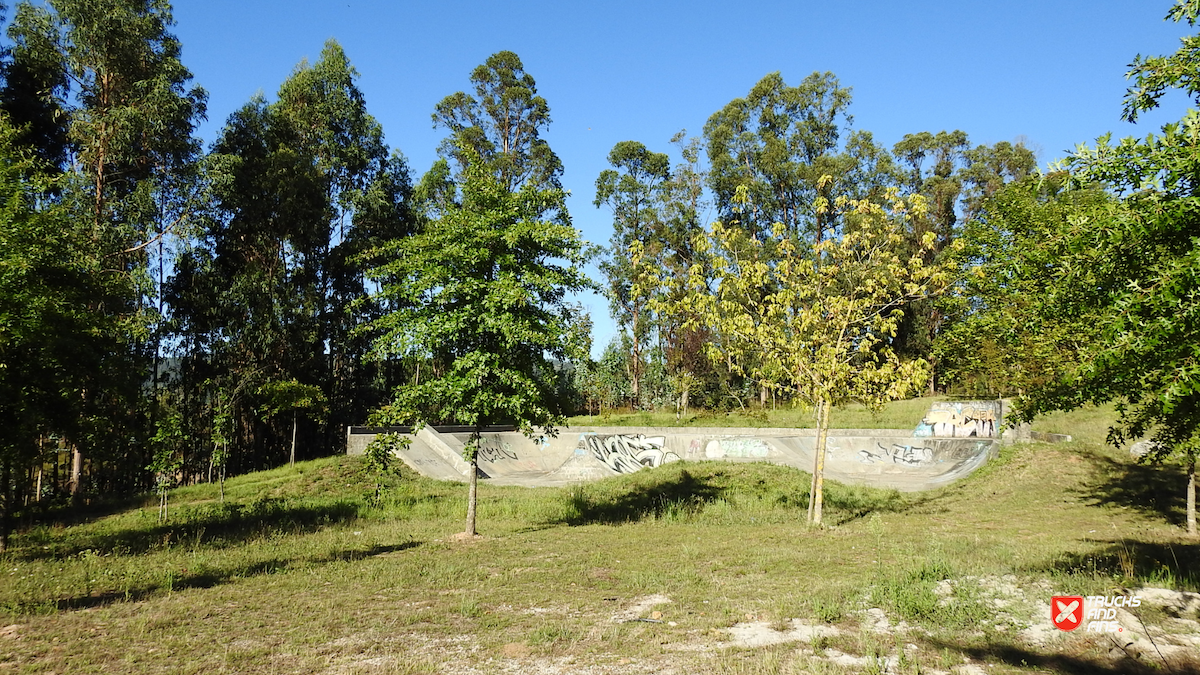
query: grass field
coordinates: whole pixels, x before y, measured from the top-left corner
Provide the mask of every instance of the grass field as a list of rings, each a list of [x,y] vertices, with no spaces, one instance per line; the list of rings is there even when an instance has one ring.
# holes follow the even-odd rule
[[[480,487],[481,539],[459,542],[466,487],[426,479],[406,471],[388,478],[381,498],[359,458],[336,457],[231,479],[222,504],[213,485],[175,490],[167,524],[157,523],[155,498],[80,520],[53,519],[20,532],[0,563],[0,673],[686,673],[690,675],[805,673],[1198,673],[1197,663],[1170,649],[1133,658],[1098,636],[1055,631],[1036,640],[1051,594],[1110,594],[1144,586],[1200,592],[1200,544],[1182,536],[1182,475],[1175,467],[1142,467],[1102,442],[1107,410],[1049,419],[1045,430],[1072,433],[1082,441],[1014,446],[964,482],[938,491],[917,494],[829,485],[826,528],[805,527],[808,474],[767,464],[677,463],[572,489]],[[1137,621],[1178,631],[1189,624],[1147,605]]]

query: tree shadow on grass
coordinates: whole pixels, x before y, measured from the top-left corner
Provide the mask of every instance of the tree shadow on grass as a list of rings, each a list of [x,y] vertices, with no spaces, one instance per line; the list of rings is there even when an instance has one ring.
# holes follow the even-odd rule
[[[280,533],[304,533],[316,531],[328,526],[357,519],[364,506],[358,501],[341,500],[320,504],[292,504],[283,499],[267,498],[245,504],[230,502],[175,509],[168,523],[126,528],[108,532],[83,533],[65,540],[49,535],[40,538],[35,530],[23,536],[22,546],[10,554],[17,559],[25,561],[66,558],[89,550],[98,555],[135,555],[179,545],[210,548],[221,548],[238,545],[250,539]]]
[[[753,516],[755,508],[794,513],[799,522],[807,517],[810,477],[802,471],[783,466],[731,465],[719,461],[685,467],[673,465],[593,484],[570,488],[566,494],[565,515],[542,523],[542,527],[561,525],[612,524],[661,519],[686,520],[699,515],[715,503],[724,500],[734,505],[757,502],[760,506],[748,506]],[[899,492],[839,484],[832,481],[826,484],[824,499],[826,519],[829,524],[838,525],[878,512],[890,512],[902,509],[907,502]]]
[[[230,581],[286,572],[294,568],[348,561],[357,561],[379,555],[412,549],[419,546],[421,542],[409,541],[394,545],[378,545],[365,549],[349,549],[333,552],[325,556],[292,560],[278,558],[234,565],[222,568],[190,572],[184,568],[177,577],[171,573],[164,581],[122,590],[114,590],[58,599],[53,602],[55,609],[62,611],[78,610],[104,606],[118,602],[135,602],[148,599],[166,592],[174,592],[197,588],[211,588]],[[17,614],[44,611],[45,607],[9,608]]]
[[[1145,464],[1126,462],[1098,454],[1082,455],[1093,464],[1098,475],[1075,492],[1091,505],[1115,504],[1132,508],[1152,516],[1158,517],[1175,526],[1183,526],[1185,522],[1185,505],[1187,478],[1180,466],[1172,464]]]
[[[661,518],[673,514],[683,515],[697,513],[706,505],[718,499],[725,488],[715,483],[710,476],[697,477],[683,468],[676,476],[652,482],[641,481],[632,485],[623,485],[616,489],[600,490],[583,486],[571,489],[568,495],[568,512],[565,516],[549,521],[548,525],[564,524],[573,526],[591,524],[614,524]]]
[[[1081,553],[1063,554],[1043,564],[1028,567],[1026,571],[1037,574],[1052,573],[1118,579],[1122,579],[1131,585],[1160,585],[1171,586],[1178,590],[1200,591],[1200,543],[1145,542],[1132,539],[1123,539],[1116,541],[1084,540],[1095,545],[1092,550]]]
[[[1008,643],[999,643],[980,646],[966,646],[931,638],[926,643],[938,650],[956,651],[976,661],[984,661],[1063,675],[1160,675],[1165,672],[1177,675],[1200,675],[1200,661],[1186,661],[1176,658],[1169,660],[1165,671],[1163,662],[1152,656],[1148,662],[1125,656],[1115,659],[1102,659],[1067,653],[1045,653],[1034,648]]]

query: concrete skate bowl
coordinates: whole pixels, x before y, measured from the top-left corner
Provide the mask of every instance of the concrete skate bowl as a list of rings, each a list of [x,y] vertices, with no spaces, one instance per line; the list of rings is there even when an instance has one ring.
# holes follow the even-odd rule
[[[559,486],[596,480],[679,461],[769,462],[812,471],[816,435],[814,429],[577,427],[561,431],[555,438],[530,439],[515,431],[497,427],[484,430],[478,460],[481,479],[497,485]],[[999,439],[982,437],[956,438],[914,437],[912,430],[830,430],[825,463],[825,477],[841,482],[916,491],[932,489],[962,479],[998,454]],[[412,441],[398,456],[422,475],[444,480],[467,481],[469,465],[461,456],[471,432],[463,427],[426,427],[414,435],[406,429],[394,429]],[[351,428],[348,438],[348,454],[360,454],[378,429]]]

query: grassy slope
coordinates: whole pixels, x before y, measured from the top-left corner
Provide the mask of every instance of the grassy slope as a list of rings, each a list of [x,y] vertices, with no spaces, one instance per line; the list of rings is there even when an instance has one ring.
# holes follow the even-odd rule
[[[1121,453],[1086,440],[1070,444],[1017,446],[964,482],[941,491],[916,495],[831,485],[827,498],[831,527],[815,530],[803,526],[808,475],[789,468],[757,464],[679,463],[574,489],[480,488],[482,540],[460,544],[447,536],[460,529],[464,488],[408,474],[393,480],[381,506],[369,507],[369,478],[355,458],[331,458],[230,480],[224,506],[211,485],[177,490],[169,524],[157,525],[153,503],[72,526],[43,526],[24,532],[0,565],[0,606],[10,617],[0,629],[0,672],[159,673],[455,672],[531,671],[534,665],[595,664],[619,672],[763,673],[798,672],[803,660],[795,645],[746,651],[679,651],[681,646],[718,642],[724,628],[745,619],[829,621],[848,631],[827,643],[851,654],[895,653],[899,638],[857,630],[857,611],[874,605],[931,632],[902,638],[920,648],[906,657],[906,672],[944,668],[968,658],[997,664],[987,672],[1124,672],[1084,645],[1040,651],[1014,640],[985,609],[954,613],[929,603],[935,580],[1011,575],[1027,585],[1043,581],[1056,592],[1100,592],[1143,582],[1199,590],[1200,546],[1180,538],[1182,482],[1176,470],[1132,466]],[[669,595],[660,623],[613,623],[612,616],[651,593]],[[1106,414],[1102,411],[1079,417],[1084,430]],[[1066,416],[1061,429],[1081,435]]]

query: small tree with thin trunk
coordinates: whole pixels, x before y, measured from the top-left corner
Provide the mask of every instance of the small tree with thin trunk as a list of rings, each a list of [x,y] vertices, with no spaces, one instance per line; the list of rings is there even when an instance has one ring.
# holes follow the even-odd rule
[[[793,237],[777,225],[773,240],[756,237],[737,221],[714,224],[710,235],[697,240],[697,248],[710,257],[715,288],[703,282],[708,272],[694,267],[690,291],[680,307],[701,317],[727,340],[712,356],[729,359],[736,371],[746,363],[758,364],[753,374],[766,388],[790,388],[799,399],[815,407],[817,431],[808,521],[817,525],[822,522],[824,465],[830,408],[852,400],[877,409],[886,401],[905,397],[928,381],[929,364],[920,359],[901,361],[888,344],[901,318],[900,304],[941,291],[946,286],[946,273],[926,260],[933,243],[931,234],[914,249],[904,245],[904,220],[925,208],[920,196],[907,203],[891,193],[885,206],[871,201],[839,200],[836,204],[818,203],[814,208],[821,213],[835,209],[843,226],[838,236],[829,235],[814,244]],[[746,191],[738,191],[739,209],[746,209],[749,202]]]
[[[289,465],[294,465],[296,454],[296,439],[299,410],[305,410],[314,415],[319,415],[324,412],[326,400],[320,388],[314,385],[301,384],[294,378],[287,381],[270,381],[258,387],[258,393],[264,400],[262,411],[271,417],[288,412],[292,413],[292,422],[289,461]]]
[[[382,244],[365,254],[369,277],[381,285],[377,297],[393,310],[365,327],[373,333],[372,357],[383,360],[410,357],[429,359],[441,365],[434,373],[395,388],[392,401],[375,414],[376,423],[399,424],[450,421],[474,428],[464,454],[470,466],[466,536],[476,535],[477,454],[483,427],[493,424],[516,424],[527,436],[552,435],[565,421],[556,394],[557,373],[551,360],[579,357],[585,352],[583,333],[564,297],[590,285],[580,268],[584,262],[583,244],[577,230],[565,221],[565,192],[558,188],[540,188],[531,183],[514,192],[480,160],[468,144],[457,146],[465,162],[458,203],[446,204],[441,218],[429,223],[421,233]],[[547,211],[562,214],[553,221],[543,219]]]

